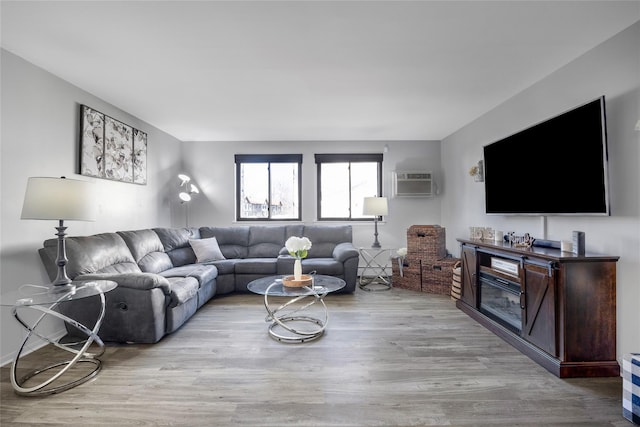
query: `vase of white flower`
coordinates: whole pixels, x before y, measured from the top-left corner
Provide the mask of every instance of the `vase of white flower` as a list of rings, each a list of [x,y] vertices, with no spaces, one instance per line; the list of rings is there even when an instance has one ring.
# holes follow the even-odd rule
[[[286,241],[285,246],[290,255],[295,258],[294,265],[294,274],[292,280],[288,280],[290,276],[285,278],[285,285],[290,286],[304,286],[311,282],[311,276],[307,277],[302,274],[302,267],[301,260],[308,256],[308,251],[312,245],[311,241],[306,237],[300,237],[292,236]]]
[[[294,280],[298,281],[301,280],[302,276],[302,267],[301,260],[300,258],[296,258],[294,262]]]

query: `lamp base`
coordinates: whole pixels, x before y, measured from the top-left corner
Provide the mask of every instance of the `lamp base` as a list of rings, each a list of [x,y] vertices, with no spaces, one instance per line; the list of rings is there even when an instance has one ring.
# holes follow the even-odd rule
[[[381,248],[381,246],[378,240],[378,237],[377,218],[378,217],[374,218],[374,224],[375,228],[374,237],[374,242],[371,247],[377,249]]]

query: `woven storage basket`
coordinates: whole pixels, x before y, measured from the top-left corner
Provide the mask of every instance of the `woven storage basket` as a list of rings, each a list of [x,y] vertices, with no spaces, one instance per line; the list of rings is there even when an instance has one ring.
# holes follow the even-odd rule
[[[424,261],[431,262],[446,258],[446,241],[445,228],[435,225],[412,225],[407,231],[407,250],[410,255]]]
[[[421,291],[421,264],[419,260],[408,257],[405,260],[401,277],[398,264],[398,258],[392,264],[392,283],[393,287],[417,291]]]
[[[453,275],[453,268],[460,260],[456,258],[444,258],[432,263],[422,263],[422,292],[446,295],[451,295]]]
[[[454,301],[460,299],[461,295],[461,263],[459,260],[453,267],[452,274],[451,297]]]

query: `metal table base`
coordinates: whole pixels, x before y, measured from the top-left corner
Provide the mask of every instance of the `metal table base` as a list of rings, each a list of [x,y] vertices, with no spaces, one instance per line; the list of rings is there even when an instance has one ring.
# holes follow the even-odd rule
[[[12,313],[16,320],[26,329],[27,333],[15,356],[10,373],[10,379],[16,394],[24,396],[45,396],[61,392],[85,383],[95,377],[101,369],[102,363],[98,358],[105,352],[104,344],[97,334],[105,314],[105,299],[104,292],[109,291],[115,287],[115,282],[97,281],[82,286],[92,286],[96,289],[89,290],[83,289],[84,296],[99,296],[101,303],[99,316],[92,330],[84,325],[55,310],[61,304],[73,299],[76,289],[69,292],[62,292],[52,297],[52,302],[46,304],[42,303],[34,303],[33,299],[29,298],[18,299],[12,309]],[[18,367],[25,348],[30,339],[35,337],[73,355],[71,359],[58,362],[37,369],[31,370],[18,377]],[[48,315],[57,318],[81,331],[87,338],[76,342],[64,343],[50,338],[38,332],[37,328]],[[71,368],[80,364],[90,365],[87,373],[81,373],[80,377],[63,380],[64,376],[69,376]],[[40,316],[31,324],[21,315],[21,311],[34,311]],[[98,347],[98,351],[93,353],[88,351],[94,342]],[[38,384],[27,386],[26,383],[30,380],[39,380]],[[53,373],[47,379],[40,379],[48,373]]]
[[[268,287],[264,297],[264,305],[268,313],[264,321],[272,321],[268,329],[269,335],[273,338],[280,342],[287,343],[303,343],[317,339],[323,335],[328,323],[328,311],[323,299],[327,295],[328,291],[322,286],[303,287],[311,293],[297,296],[278,306],[274,309],[269,302],[269,292],[273,286],[281,285],[275,282]],[[321,319],[307,315],[299,314],[307,309],[317,303],[321,304],[322,310],[322,314]],[[295,308],[294,304],[302,302],[301,306]],[[300,328],[301,325],[308,326],[312,328]],[[304,300],[311,298],[311,301],[304,303]]]

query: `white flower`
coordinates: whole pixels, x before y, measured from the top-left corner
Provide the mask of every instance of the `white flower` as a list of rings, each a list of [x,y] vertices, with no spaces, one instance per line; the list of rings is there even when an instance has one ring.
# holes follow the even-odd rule
[[[312,245],[311,241],[306,237],[300,237],[292,236],[286,241],[285,246],[290,255],[299,258],[304,258],[307,256],[308,252]]]
[[[405,247],[401,248],[400,247],[397,251],[398,256],[404,258],[407,254],[407,248]]]

